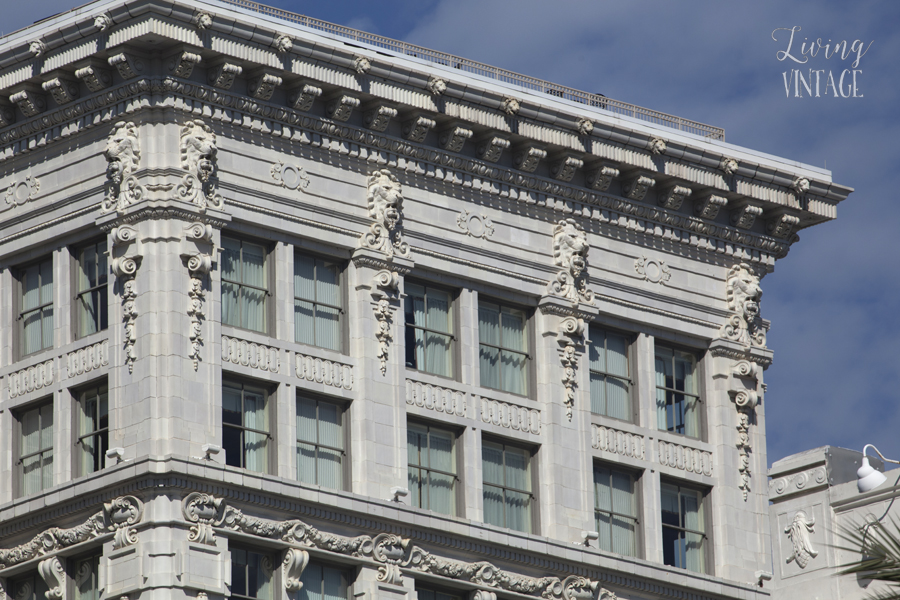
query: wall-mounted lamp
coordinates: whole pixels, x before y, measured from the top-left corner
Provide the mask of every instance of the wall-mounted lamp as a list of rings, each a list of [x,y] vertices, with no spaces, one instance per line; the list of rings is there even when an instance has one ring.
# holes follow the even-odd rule
[[[406,497],[411,493],[408,489],[400,487],[393,487],[389,490],[392,496],[391,500],[395,502],[401,502],[401,499]]]
[[[866,455],[866,449],[872,448],[883,461],[895,464],[900,464],[900,461],[891,460],[884,457],[873,444],[867,444],[863,450],[863,456],[861,465],[857,472],[858,482],[858,489],[861,494],[872,490],[883,484],[887,478],[882,472],[876,470],[870,465],[868,457]]]
[[[106,457],[108,461],[115,460],[117,464],[124,461],[125,452],[124,448],[120,447],[115,447],[113,448],[109,448],[106,452]]]
[[[595,541],[599,539],[599,532],[595,531],[581,531],[581,540],[580,544],[584,545],[586,547],[590,547],[590,542]]]

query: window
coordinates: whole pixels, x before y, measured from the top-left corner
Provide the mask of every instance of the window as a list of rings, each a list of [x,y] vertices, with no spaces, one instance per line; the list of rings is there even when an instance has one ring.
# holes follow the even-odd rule
[[[451,594],[446,592],[424,588],[416,586],[416,589],[418,600],[462,600],[462,596],[459,594]]]
[[[77,333],[78,337],[83,337],[107,329],[108,325],[107,275],[108,271],[106,252],[108,247],[105,239],[81,248],[78,252],[78,260],[76,289]]]
[[[704,521],[702,495],[699,491],[684,488],[677,485],[663,483],[661,491],[661,511],[664,564],[702,573],[706,572]]]
[[[296,404],[297,418],[297,477],[299,481],[337,489],[343,489],[343,466],[344,450],[343,411],[342,407],[334,403],[298,396]]]
[[[452,334],[453,328],[451,313],[451,297],[448,292],[412,283],[405,283],[406,298],[405,303],[406,367],[446,377],[453,377],[452,343],[455,339]]]
[[[26,576],[15,579],[10,582],[8,597],[18,600],[45,600],[46,594],[49,590],[43,578],[39,576],[36,571]]]
[[[340,569],[314,562],[310,562],[303,571],[300,578],[302,585],[300,592],[300,600],[347,600],[348,584],[346,573]]]
[[[591,342],[589,346],[591,407],[591,413],[624,420],[631,421],[633,414],[631,404],[631,385],[628,356],[628,339],[624,336],[591,327],[590,334]]]
[[[99,592],[100,588],[99,581],[99,567],[100,555],[96,555],[89,557],[75,560],[74,578],[75,600],[99,600],[100,596]]]
[[[455,436],[452,432],[422,424],[409,423],[407,432],[408,446],[408,487],[412,495],[412,505],[450,515],[456,515],[456,464],[454,448]]]
[[[342,334],[341,320],[342,308],[340,281],[340,267],[336,263],[304,255],[296,254],[294,262],[294,306],[295,340],[297,342],[340,351]]]
[[[233,546],[230,550],[231,556],[231,598],[237,598],[267,600],[274,600],[274,595],[273,577],[274,567],[273,559],[268,555],[252,550]]]
[[[664,347],[655,346],[656,394],[658,429],[682,434],[696,438],[700,438],[700,399],[697,388],[695,375],[696,359],[692,354]]]
[[[267,394],[264,389],[241,383],[225,382],[223,386],[223,447],[226,452],[226,464],[258,472],[268,472],[269,420]]]
[[[109,419],[108,414],[108,386],[104,384],[82,391],[78,396],[78,436],[76,444],[80,447],[78,473],[84,475],[95,472],[103,468],[103,462],[108,446]]]
[[[527,450],[499,443],[484,441],[483,446],[483,478],[484,522],[525,532],[531,532],[531,505],[533,497],[531,491],[530,454]]]
[[[527,370],[528,349],[526,327],[527,321],[524,311],[510,308],[487,302],[479,302],[479,332],[480,382],[482,386],[522,395],[528,395]]]
[[[31,265],[22,269],[19,276],[21,285],[21,310],[18,317],[22,324],[20,349],[22,357],[53,346],[54,325],[53,312],[53,262],[51,257],[43,261]]]
[[[21,466],[20,489],[23,495],[29,495],[51,487],[53,483],[53,405],[51,401],[19,413],[18,418],[21,433],[20,438],[20,454],[19,465]]]
[[[627,472],[612,469],[595,464],[593,473],[594,485],[596,530],[599,534],[599,547],[604,550],[628,556],[637,556],[636,536],[638,524],[634,476]]]
[[[223,249],[222,272],[222,320],[224,324],[266,333],[268,328],[267,317],[268,275],[266,267],[266,249],[261,245],[222,236]]]

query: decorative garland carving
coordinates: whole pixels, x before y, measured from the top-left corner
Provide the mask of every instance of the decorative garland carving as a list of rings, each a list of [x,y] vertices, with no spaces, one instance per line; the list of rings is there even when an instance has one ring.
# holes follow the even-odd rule
[[[501,590],[552,600],[586,600],[597,597],[601,600],[615,600],[616,594],[600,586],[599,582],[573,575],[562,579],[552,576],[536,578],[505,571],[486,561],[466,562],[439,557],[411,543],[409,539],[390,533],[349,537],[324,532],[298,519],[276,521],[245,515],[242,511],[227,504],[223,499],[195,492],[185,497],[182,503],[182,513],[189,522],[206,524],[251,535],[356,558],[369,559],[379,564],[378,581],[402,585],[402,569],[410,570],[474,583],[488,593]],[[287,551],[282,564],[289,576],[284,578],[287,591],[299,589],[299,576],[305,566],[304,550],[292,548]]]
[[[566,393],[564,400],[567,418],[572,421],[573,409],[576,397],[577,379],[577,370],[579,361],[584,349],[584,340],[585,324],[584,320],[573,317],[566,317],[561,322],[558,329],[558,341],[561,347],[560,359],[563,370],[562,381],[565,387]]]
[[[732,267],[729,271],[726,278],[726,287],[728,308],[733,314],[721,328],[719,332],[720,337],[738,342],[746,346],[766,347],[766,332],[759,314],[760,310],[759,305],[762,293],[759,283],[759,278],[754,269],[748,263],[740,263]]]
[[[224,202],[222,197],[215,192],[214,185],[215,160],[217,152],[216,137],[210,126],[199,120],[188,121],[182,128],[180,145],[181,159],[181,167],[188,172],[176,188],[176,193],[178,198],[191,202],[203,209],[210,207],[222,209]]]
[[[45,530],[24,544],[8,549],[0,549],[0,569],[4,569],[91,539],[110,533],[114,533],[113,548],[117,549],[136,544],[138,540],[138,534],[132,527],[141,521],[143,513],[143,503],[134,496],[122,496],[104,504],[102,510],[93,515],[80,525],[65,529],[55,527]]]
[[[6,203],[13,206],[20,206],[34,199],[40,189],[40,181],[35,177],[28,175],[22,181],[14,182],[7,188],[5,196]]]
[[[664,284],[670,280],[671,274],[669,267],[664,261],[658,261],[654,259],[649,259],[645,256],[635,260],[634,267],[637,274],[643,279],[652,283]]]
[[[818,556],[818,551],[812,548],[809,534],[814,533],[815,519],[808,517],[804,511],[800,510],[794,516],[790,525],[784,529],[784,532],[792,542],[792,554],[788,556],[785,562],[789,563],[793,561],[802,569],[806,567],[810,560]]]
[[[574,218],[559,220],[553,231],[553,252],[554,264],[562,269],[557,275],[556,280],[548,283],[548,294],[564,298],[576,303],[581,302],[589,304],[593,303],[593,292],[588,288],[585,270],[587,266],[587,256],[589,249],[587,237],[584,230]]]
[[[122,211],[130,205],[139,201],[144,197],[145,191],[138,181],[134,174],[139,166],[141,153],[138,129],[134,122],[128,122],[120,121],[114,125],[108,137],[104,155],[108,163],[107,172],[107,190],[101,206],[102,212],[110,212],[114,210]]]
[[[487,239],[491,237],[494,233],[494,229],[493,224],[490,218],[483,215],[478,215],[472,214],[467,210],[463,210],[457,217],[457,221],[458,227],[468,235],[473,237]]]
[[[367,191],[367,199],[369,216],[375,221],[370,227],[369,231],[362,234],[357,245],[363,248],[369,248],[383,252],[389,259],[396,255],[402,257],[409,257],[409,244],[403,241],[400,225],[403,198],[400,181],[389,171],[384,169],[376,171],[368,178]]]

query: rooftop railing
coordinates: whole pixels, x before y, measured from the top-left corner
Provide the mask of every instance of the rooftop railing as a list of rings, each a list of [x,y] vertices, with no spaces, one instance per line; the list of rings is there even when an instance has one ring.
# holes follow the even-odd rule
[[[394,52],[450,67],[527,89],[580,103],[616,114],[630,117],[716,140],[724,140],[724,129],[645,108],[603,96],[582,91],[434,50],[331,23],[248,0],[221,0],[228,4],[295,23],[311,29],[317,30]]]

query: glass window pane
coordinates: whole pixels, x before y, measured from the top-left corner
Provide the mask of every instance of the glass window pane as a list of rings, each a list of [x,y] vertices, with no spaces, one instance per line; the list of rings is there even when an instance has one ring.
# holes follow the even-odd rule
[[[307,300],[314,302],[316,300],[315,291],[315,259],[311,257],[297,254],[299,255],[295,255],[294,268],[294,293],[295,297]]]

